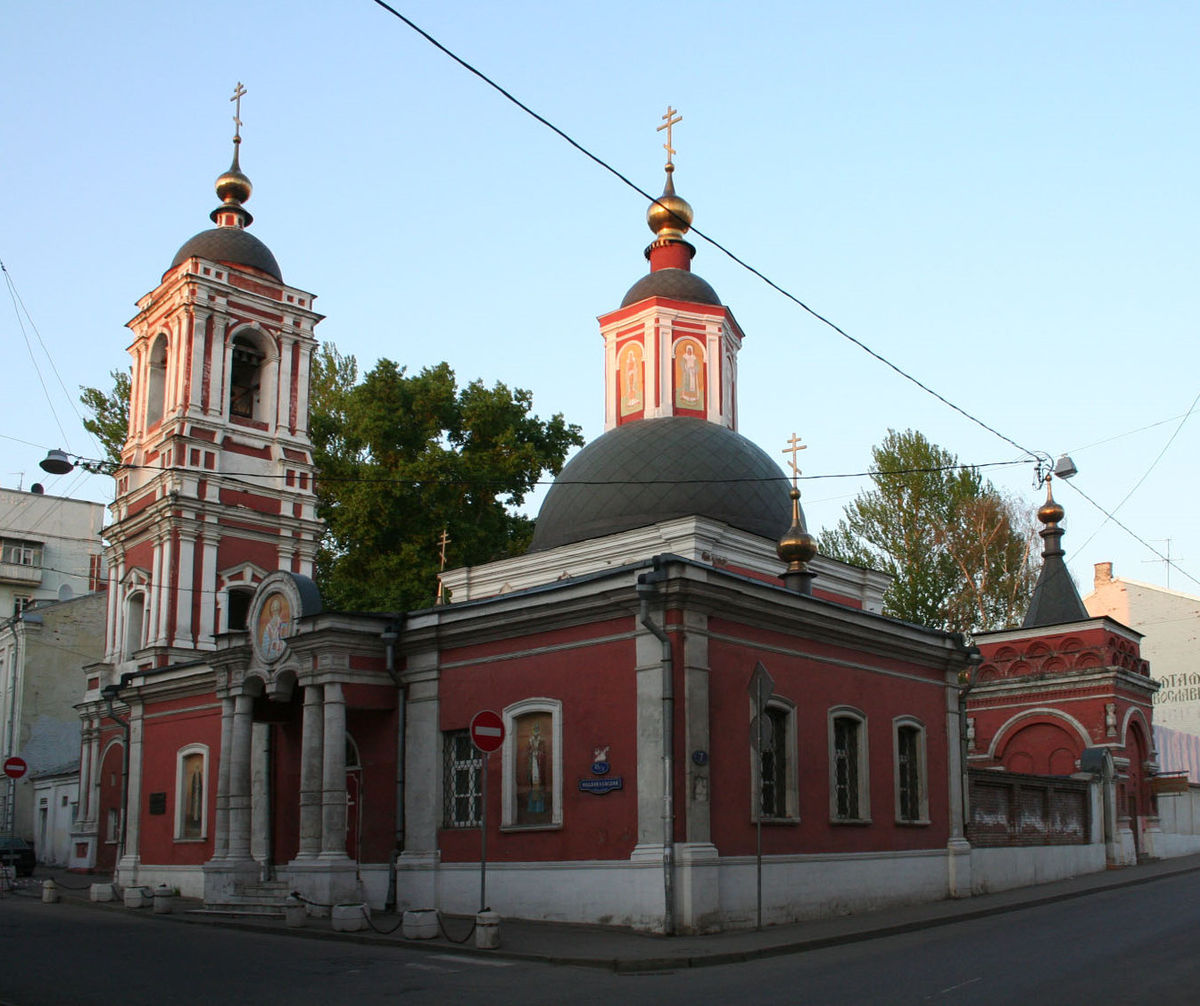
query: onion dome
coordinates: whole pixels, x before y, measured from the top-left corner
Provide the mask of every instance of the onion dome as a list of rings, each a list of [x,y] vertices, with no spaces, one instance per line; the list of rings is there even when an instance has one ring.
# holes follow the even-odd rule
[[[1064,560],[1065,553],[1060,543],[1064,532],[1058,523],[1066,513],[1062,506],[1053,499],[1051,489],[1052,476],[1047,476],[1047,499],[1037,512],[1038,518],[1045,526],[1039,533],[1043,540],[1043,564],[1022,627],[1029,628],[1053,625],[1085,620],[1090,617],[1085,608]]]
[[[222,203],[210,213],[210,218],[218,227],[197,234],[184,243],[173,258],[170,268],[173,269],[192,257],[200,257],[233,265],[251,267],[282,283],[281,271],[275,258],[265,244],[244,230],[253,222],[253,217],[244,205],[252,193],[252,185],[249,178],[242,172],[239,164],[240,132],[234,135],[234,151],[231,167],[216,179],[215,190]]]
[[[789,522],[788,482],[776,462],[748,439],[727,428],[699,418],[667,417],[639,420],[616,426],[589,444],[566,465],[547,494],[537,519],[529,552],[536,552],[689,516],[706,517],[774,541]]]
[[[790,491],[792,503],[792,523],[777,545],[777,555],[789,565],[781,577],[789,588],[803,594],[811,594],[811,581],[817,575],[808,568],[808,563],[819,553],[816,538],[804,529],[799,507],[800,491],[794,487]]]

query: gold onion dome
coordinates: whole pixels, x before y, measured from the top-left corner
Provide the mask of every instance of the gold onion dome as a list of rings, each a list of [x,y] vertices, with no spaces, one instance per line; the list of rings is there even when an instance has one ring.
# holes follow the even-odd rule
[[[1054,524],[1062,520],[1065,512],[1063,507],[1053,499],[1051,491],[1051,478],[1047,476],[1047,501],[1037,510],[1037,518],[1044,524]]]
[[[252,186],[248,177],[238,169],[237,161],[235,156],[234,164],[216,180],[215,186],[217,194],[224,204],[237,203],[245,203],[250,197],[252,190]]]
[[[792,566],[798,567],[811,561],[818,554],[818,545],[815,537],[805,530],[800,522],[798,504],[800,494],[798,490],[792,488],[791,495],[793,503],[793,522],[777,544],[777,552],[780,559]]]
[[[658,201],[651,204],[647,211],[647,224],[659,241],[682,241],[693,220],[693,210],[686,200],[676,195],[672,176],[675,165],[668,163],[666,167],[667,177],[663,192]]]

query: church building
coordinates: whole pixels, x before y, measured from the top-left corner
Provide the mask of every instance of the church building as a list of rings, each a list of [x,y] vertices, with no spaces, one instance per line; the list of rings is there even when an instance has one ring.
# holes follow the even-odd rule
[[[369,616],[326,611],[312,577],[318,538],[306,393],[317,315],[311,294],[285,283],[274,255],[248,232],[250,183],[239,167],[236,137],[233,167],[218,179],[214,227],[186,241],[133,320],[131,418],[108,536],[110,577],[106,659],[87,669],[81,801],[71,860],[78,869],[114,870],[118,884],[170,884],[217,907],[271,902],[296,889],[318,910],[342,902],[472,913],[480,908],[480,856],[486,810],[487,902],[504,917],[625,925],[656,932],[700,932],[796,919],[970,892],[959,689],[975,653],[958,636],[882,617],[883,575],[821,557],[804,527],[798,492],[768,454],[738,433],[738,356],[746,334],[711,285],[692,272],[691,207],[675,193],[669,138],[665,193],[649,209],[648,270],[601,319],[605,432],[570,460],[545,498],[528,553],[442,575],[448,602],[423,610]],[[470,722],[484,709],[498,714],[504,739],[488,762],[471,741]],[[755,901],[760,851],[762,904]]]

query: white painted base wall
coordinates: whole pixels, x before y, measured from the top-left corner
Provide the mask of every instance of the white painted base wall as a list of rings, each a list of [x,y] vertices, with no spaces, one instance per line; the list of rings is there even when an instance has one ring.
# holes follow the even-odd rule
[[[1085,874],[1104,871],[1106,867],[1106,856],[1104,843],[1081,845],[1041,846],[972,849],[971,856],[972,895],[982,894],[1062,880]]]
[[[1157,801],[1159,827],[1162,833],[1156,836],[1156,854],[1164,859],[1200,852],[1200,786],[1191,786],[1186,793],[1159,796]]]

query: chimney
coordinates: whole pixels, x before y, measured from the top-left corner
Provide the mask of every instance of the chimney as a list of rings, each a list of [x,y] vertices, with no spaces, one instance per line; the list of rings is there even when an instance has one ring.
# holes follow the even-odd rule
[[[1112,582],[1113,562],[1108,562],[1094,563],[1094,589],[1098,589],[1103,585]]]

